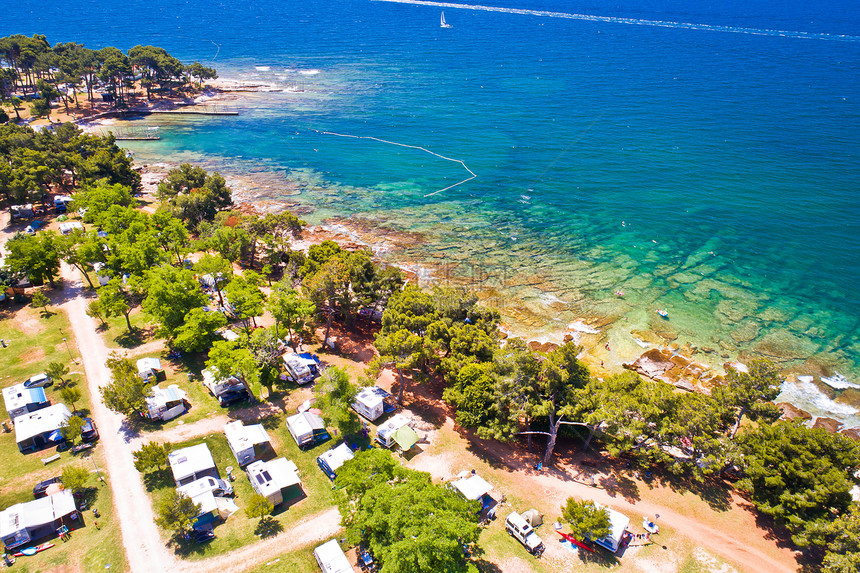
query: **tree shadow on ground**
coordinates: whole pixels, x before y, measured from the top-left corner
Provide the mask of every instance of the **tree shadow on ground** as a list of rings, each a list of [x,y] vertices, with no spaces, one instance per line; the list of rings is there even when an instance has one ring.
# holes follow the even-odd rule
[[[480,573],[502,573],[503,570],[496,564],[485,560],[482,558],[473,560],[472,562],[477,568]]]
[[[145,330],[136,328],[130,330],[126,330],[122,333],[116,336],[114,340],[120,347],[128,349],[134,348],[140,346],[147,338],[147,334]]]
[[[653,482],[668,488],[677,493],[692,493],[707,503],[714,511],[727,511],[731,508],[733,486],[724,480],[709,478],[711,479],[698,480],[688,475],[676,475],[667,471],[655,472],[653,474]]]
[[[185,558],[194,555],[202,555],[205,551],[206,547],[206,543],[201,543],[192,538],[188,539],[181,537],[174,536],[168,541],[166,545],[173,548],[174,554],[180,557]]]
[[[278,521],[269,516],[263,516],[260,520],[255,528],[254,534],[264,539],[272,537],[282,532],[284,529],[283,525]]]
[[[145,487],[148,492],[151,492],[155,490],[173,486],[174,482],[170,473],[167,468],[154,471],[143,474],[143,482]]]

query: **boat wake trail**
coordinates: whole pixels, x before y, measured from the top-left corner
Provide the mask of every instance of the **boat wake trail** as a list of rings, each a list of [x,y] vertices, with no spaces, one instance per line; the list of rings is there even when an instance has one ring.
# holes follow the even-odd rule
[[[500,7],[432,1],[428,0],[375,0],[378,1],[445,8],[504,13],[597,22],[706,31],[734,33],[752,35],[783,37],[803,39],[854,42],[860,42],[860,36],[845,35],[799,31],[789,31],[704,24],[605,16]]]
[[[371,140],[392,145],[419,150],[448,161],[459,163],[466,171],[470,173],[470,177],[442,189],[424,195],[424,197],[429,197],[451,189],[478,177],[462,160],[455,159],[444,156],[429,150],[423,147],[391,141],[369,136],[359,136],[325,131],[317,132],[323,135],[329,135],[347,138]]]

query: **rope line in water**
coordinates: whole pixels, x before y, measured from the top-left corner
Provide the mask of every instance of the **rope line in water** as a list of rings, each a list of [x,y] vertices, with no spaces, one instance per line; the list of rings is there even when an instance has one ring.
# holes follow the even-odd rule
[[[444,8],[504,13],[597,22],[705,31],[736,33],[752,35],[786,37],[791,38],[855,42],[860,41],[860,36],[838,34],[740,27],[712,24],[704,24],[670,21],[653,20],[585,14],[514,8],[437,1],[431,0],[375,0],[387,2]]]
[[[360,139],[367,139],[387,144],[424,151],[429,154],[451,162],[459,163],[464,169],[470,173],[470,177],[452,185],[424,195],[424,197],[429,197],[448,190],[467,182],[478,176],[466,165],[464,161],[444,156],[420,146],[406,144],[382,139],[370,136],[360,136],[326,131],[318,132],[324,135],[330,135],[347,138]]]

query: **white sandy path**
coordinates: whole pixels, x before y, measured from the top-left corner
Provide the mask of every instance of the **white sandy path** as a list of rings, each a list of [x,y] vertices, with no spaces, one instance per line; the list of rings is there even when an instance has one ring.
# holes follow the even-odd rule
[[[92,402],[92,414],[100,431],[100,442],[105,451],[106,466],[112,486],[114,503],[130,570],[134,572],[169,572],[179,570],[179,562],[164,545],[154,521],[154,515],[140,475],[133,465],[132,449],[121,431],[124,417],[106,408],[100,398],[100,388],[109,383],[110,373],[105,364],[110,352],[97,332],[95,320],[86,314],[87,299],[83,295],[83,289],[76,270],[63,263],[62,273],[66,286],[67,301],[62,305],[68,314],[81,354]]]
[[[124,418],[106,408],[100,399],[100,388],[110,381],[110,373],[105,365],[109,350],[97,332],[95,320],[86,315],[87,300],[83,295],[83,288],[75,270],[64,264],[62,274],[66,282],[66,301],[62,306],[68,314],[80,350],[92,400],[92,414],[100,430],[101,444],[104,449],[108,474],[112,484],[115,509],[130,570],[135,573],[201,573],[209,571],[219,571],[223,573],[238,573],[275,558],[279,555],[331,537],[340,531],[340,517],[337,508],[331,508],[304,520],[300,529],[286,531],[272,538],[255,543],[226,554],[198,561],[180,561],[165,544],[154,522],[154,514],[139,473],[134,467],[132,453],[142,438],[126,438],[121,429]],[[165,441],[180,438],[186,439],[222,430],[229,417],[223,415],[204,419],[197,423],[175,428],[146,437]]]

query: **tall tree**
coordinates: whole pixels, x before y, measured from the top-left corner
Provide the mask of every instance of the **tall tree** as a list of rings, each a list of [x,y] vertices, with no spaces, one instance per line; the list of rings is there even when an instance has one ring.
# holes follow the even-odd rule
[[[17,235],[7,241],[6,245],[7,255],[5,259],[5,265],[8,270],[14,273],[25,273],[35,284],[42,284],[46,279],[53,288],[55,279],[59,275],[60,261],[55,245],[56,235],[51,231],[42,231],[33,236]]]
[[[260,368],[251,351],[247,348],[239,346],[235,341],[218,341],[213,344],[205,367],[213,369],[216,379],[225,379],[234,374],[243,384],[251,397],[260,397]]]
[[[597,540],[606,537],[610,532],[610,522],[609,515],[606,509],[598,506],[592,501],[580,500],[570,497],[561,508],[562,520],[570,525],[572,536],[580,540],[584,539]]]
[[[202,352],[208,349],[215,340],[219,339],[218,331],[227,325],[227,319],[222,313],[207,311],[202,308],[194,308],[185,315],[183,324],[174,331],[173,345],[186,352]]]
[[[194,266],[194,270],[198,273],[204,276],[208,275],[212,277],[213,281],[213,286],[218,296],[220,305],[224,305],[222,290],[233,279],[233,271],[232,264],[226,259],[220,256],[205,253]]]
[[[328,366],[314,386],[315,404],[322,410],[330,425],[335,427],[344,436],[358,432],[361,427],[357,415],[351,407],[355,399],[357,389],[350,381],[349,376],[345,369],[334,366]]]
[[[716,387],[713,392],[713,396],[727,407],[736,410],[735,422],[730,433],[730,437],[734,438],[745,414],[754,421],[761,418],[769,422],[774,421],[780,417],[781,413],[779,409],[773,402],[779,393],[784,381],[774,364],[765,360],[753,360],[748,367],[748,372],[744,372],[734,369],[728,369],[725,384]]]
[[[133,452],[134,462],[135,467],[140,473],[145,473],[154,469],[159,470],[168,463],[168,458],[169,454],[172,450],[172,445],[168,443],[160,443],[151,441],[142,445],[140,450]]]
[[[160,323],[156,331],[159,336],[167,338],[174,338],[176,331],[185,323],[185,317],[192,309],[204,306],[207,300],[206,296],[201,290],[199,284],[191,271],[170,266],[161,266],[153,269],[146,274],[141,286],[147,294],[142,303],[142,309]]]
[[[300,335],[306,325],[311,319],[316,309],[315,305],[309,300],[305,299],[292,287],[291,282],[287,277],[275,284],[266,303],[266,308],[272,315],[275,320],[275,335],[279,337],[279,325],[285,325],[288,331],[288,339],[291,346],[295,349],[296,345],[293,334]]]
[[[132,309],[132,305],[130,295],[124,288],[124,286],[119,279],[111,279],[107,284],[98,289],[98,298],[99,306],[105,316],[109,317],[123,315],[126,321],[128,331],[132,332],[133,328],[130,322],[130,314]]]
[[[151,385],[140,377],[132,364],[128,359],[113,352],[106,363],[112,374],[112,381],[101,388],[102,397],[103,401],[108,408],[129,417],[146,411],[146,398],[152,394]]]
[[[737,483],[739,487],[749,492],[751,500],[759,510],[786,525],[795,543],[801,547],[824,544],[826,526],[836,515],[846,512],[852,503],[851,488],[860,481],[855,475],[860,469],[860,445],[842,434],[832,434],[820,428],[808,428],[796,423],[782,421],[771,426],[761,425],[756,430],[741,434],[739,440],[743,458],[745,477]]]
[[[227,286],[225,290],[230,303],[235,311],[236,315],[243,323],[247,332],[250,333],[251,327],[256,325],[255,318],[263,314],[264,309],[263,305],[264,299],[264,295],[256,284],[245,276],[234,278]]]
[[[201,512],[201,504],[196,504],[191,498],[184,494],[171,489],[157,503],[155,509],[156,517],[155,521],[158,526],[173,533],[174,537],[179,537],[191,531],[194,518]]]

